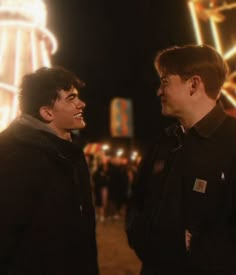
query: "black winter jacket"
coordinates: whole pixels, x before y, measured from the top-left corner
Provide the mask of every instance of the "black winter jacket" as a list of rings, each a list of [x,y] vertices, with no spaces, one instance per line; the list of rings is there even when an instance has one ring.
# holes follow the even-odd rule
[[[89,177],[87,165],[82,151],[77,145],[59,138],[51,133],[34,129],[14,122],[10,127],[1,133],[0,138],[0,274],[17,275],[17,274],[54,275],[98,275],[97,258],[97,251],[95,237],[95,226],[94,211],[91,198]]]
[[[176,270],[190,269],[208,271],[236,271],[236,155],[236,122],[234,118],[226,117],[218,105],[208,119],[201,122],[201,131],[194,127],[185,135],[179,135],[179,126],[175,125],[166,129],[154,146],[143,160],[141,164],[137,181],[134,187],[133,196],[129,204],[126,226],[130,246],[134,249],[145,265],[153,269],[160,267]],[[187,228],[192,234],[190,250],[186,251],[185,242],[185,232]]]

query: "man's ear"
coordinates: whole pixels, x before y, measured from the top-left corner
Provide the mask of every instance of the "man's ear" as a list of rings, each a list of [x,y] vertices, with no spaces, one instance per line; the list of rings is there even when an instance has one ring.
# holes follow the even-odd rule
[[[201,80],[202,79],[198,76],[193,76],[191,79],[191,83],[190,94],[191,96],[196,92],[199,87]]]
[[[49,108],[51,107],[43,106],[42,106],[39,111],[40,115],[44,121],[50,123],[53,119],[53,114],[51,109]]]

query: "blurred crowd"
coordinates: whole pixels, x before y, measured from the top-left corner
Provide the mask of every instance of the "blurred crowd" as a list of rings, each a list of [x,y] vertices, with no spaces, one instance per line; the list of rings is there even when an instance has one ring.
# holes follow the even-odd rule
[[[91,155],[86,155],[86,159],[90,170],[91,180],[93,199],[96,211],[96,218],[97,222],[104,222],[107,220],[118,220],[126,208],[126,204],[128,199],[131,195],[132,191],[132,186],[137,170],[138,162],[132,161],[128,161],[127,158],[119,157],[110,157],[93,155],[89,154]]]

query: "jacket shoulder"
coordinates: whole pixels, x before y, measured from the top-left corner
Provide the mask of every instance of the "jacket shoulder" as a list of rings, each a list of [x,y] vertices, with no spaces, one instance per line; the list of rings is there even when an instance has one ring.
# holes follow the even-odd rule
[[[236,144],[236,119],[230,116],[227,116],[223,123],[222,123],[221,127],[219,127],[220,136],[222,136],[222,139],[226,141],[229,143]]]
[[[225,127],[229,130],[234,131],[232,132],[236,132],[236,118],[227,115],[225,120],[224,123]]]

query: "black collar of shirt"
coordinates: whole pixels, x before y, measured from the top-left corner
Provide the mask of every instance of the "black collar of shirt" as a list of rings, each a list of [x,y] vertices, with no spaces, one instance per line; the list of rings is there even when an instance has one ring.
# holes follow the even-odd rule
[[[223,106],[221,102],[218,102],[214,108],[203,118],[192,127],[200,136],[206,138],[210,137],[221,124],[222,124],[226,117],[226,115],[224,111]]]

